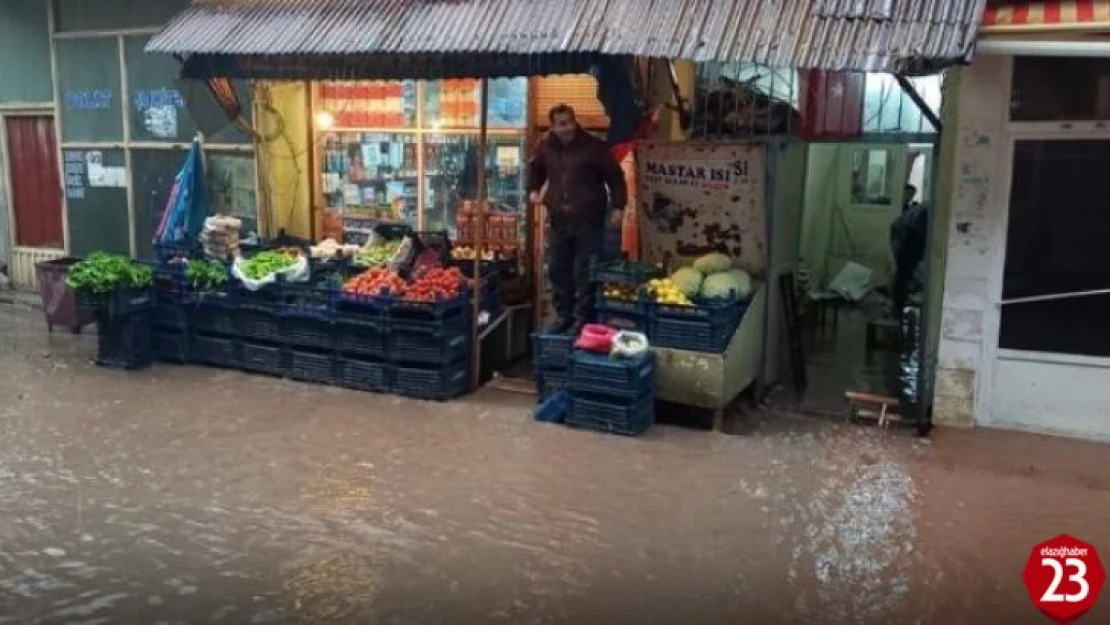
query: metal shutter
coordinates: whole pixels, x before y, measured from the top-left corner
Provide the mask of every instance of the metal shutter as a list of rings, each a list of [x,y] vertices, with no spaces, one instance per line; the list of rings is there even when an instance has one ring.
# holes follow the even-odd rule
[[[532,113],[535,126],[541,128],[548,127],[548,111],[558,104],[565,103],[574,108],[581,124],[585,127],[593,129],[603,129],[608,127],[608,120],[603,105],[596,99],[597,83],[593,76],[586,74],[578,74],[532,78]]]

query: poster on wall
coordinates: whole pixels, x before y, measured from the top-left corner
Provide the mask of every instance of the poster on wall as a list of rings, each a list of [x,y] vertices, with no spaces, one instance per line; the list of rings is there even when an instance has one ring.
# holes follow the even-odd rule
[[[756,275],[761,275],[765,267],[766,225],[765,145],[758,143],[690,143],[646,142],[637,148],[639,225],[643,261],[663,264],[669,269],[689,263],[699,256],[712,252],[722,252],[733,258],[739,266]]]

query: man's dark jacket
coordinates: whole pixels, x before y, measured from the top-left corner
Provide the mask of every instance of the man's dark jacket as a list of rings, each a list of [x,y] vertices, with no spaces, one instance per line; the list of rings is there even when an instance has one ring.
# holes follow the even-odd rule
[[[546,181],[548,186],[544,202],[553,228],[594,228],[603,226],[608,208],[623,209],[627,201],[627,190],[623,172],[604,141],[580,129],[572,141],[565,146],[552,132],[539,142],[534,149],[529,166],[529,192],[539,192]]]

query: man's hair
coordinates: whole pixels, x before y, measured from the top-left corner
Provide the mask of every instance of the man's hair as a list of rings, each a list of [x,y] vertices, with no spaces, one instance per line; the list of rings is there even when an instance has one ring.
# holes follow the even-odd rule
[[[549,122],[553,123],[557,115],[568,115],[572,121],[576,120],[576,115],[574,109],[566,103],[561,103],[556,105],[549,110]]]

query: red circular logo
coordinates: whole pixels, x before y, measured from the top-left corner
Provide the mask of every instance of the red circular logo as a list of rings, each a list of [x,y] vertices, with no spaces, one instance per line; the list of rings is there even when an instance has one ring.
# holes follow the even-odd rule
[[[1106,578],[1106,574],[1095,547],[1083,541],[1067,535],[1061,535],[1034,546],[1023,572],[1023,579],[1034,605],[1051,621],[1060,625],[1067,625],[1079,619],[1095,605]]]

